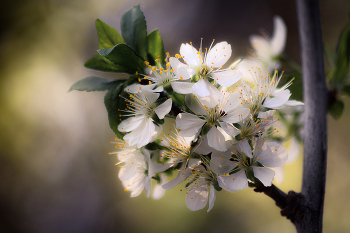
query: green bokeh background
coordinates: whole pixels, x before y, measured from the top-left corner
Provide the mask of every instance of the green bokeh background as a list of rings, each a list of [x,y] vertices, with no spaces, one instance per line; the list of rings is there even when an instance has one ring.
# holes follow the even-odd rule
[[[68,232],[239,232],[295,232],[293,225],[279,214],[279,210],[271,199],[248,188],[237,193],[219,192],[213,209],[208,214],[205,209],[192,213],[185,205],[185,193],[179,191],[180,187],[170,191],[160,200],[146,199],[144,193],[133,199],[126,193],[117,177],[118,170],[114,165],[117,157],[107,154],[115,149],[109,142],[114,140],[114,134],[108,125],[107,114],[103,104],[104,93],[67,92],[70,86],[81,78],[92,75],[108,78],[122,77],[119,75],[88,70],[83,67],[84,62],[95,54],[98,47],[97,33],[94,27],[95,18],[99,18],[120,31],[120,19],[123,13],[139,2],[148,22],[148,33],[158,27],[164,40],[165,50],[174,55],[182,43],[191,41],[198,47],[200,38],[204,37],[204,44],[209,44],[213,38],[230,43],[233,50],[232,61],[247,54],[249,50],[248,36],[252,34],[259,34],[259,29],[264,28],[272,34],[273,15],[279,15],[284,19],[288,29],[286,53],[295,60],[299,62],[299,49],[295,5],[294,1],[218,1],[150,0],[146,1],[38,0],[24,0],[19,3],[10,1],[2,9],[0,55],[0,207],[0,232]],[[350,203],[348,199],[350,188],[350,153],[349,132],[350,100],[345,98],[345,113],[339,121],[328,118],[329,148],[324,223],[324,232],[347,232],[350,228]],[[346,0],[326,1],[320,1],[324,43],[334,49],[340,33],[348,21],[350,2]],[[300,191],[302,159],[301,155],[296,162],[286,167],[285,183],[278,186],[286,192],[290,190]]]

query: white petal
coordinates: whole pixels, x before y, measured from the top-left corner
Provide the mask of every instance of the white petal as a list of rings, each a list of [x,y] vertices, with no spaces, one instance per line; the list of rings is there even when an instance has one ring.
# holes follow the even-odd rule
[[[209,90],[208,89],[207,84],[204,79],[200,79],[199,81],[195,83],[192,87],[192,90],[194,94],[199,96],[202,97],[209,96],[210,94]]]
[[[237,162],[234,162],[230,160],[232,158],[231,153],[232,152],[223,152],[213,151],[211,157],[210,163],[210,167],[213,172],[218,175],[223,175],[230,172],[233,168],[237,166]]]
[[[261,112],[259,112],[258,117],[258,118],[262,118],[265,119],[270,117],[274,115],[273,114],[277,111],[273,110],[269,110],[271,111]]]
[[[232,85],[242,78],[243,74],[241,71],[235,70],[228,70],[220,72],[215,72],[212,74],[212,78],[218,83],[222,86],[227,87],[231,86]]]
[[[218,179],[219,186],[225,190],[231,192],[235,192],[239,190],[246,189],[244,188],[248,187],[248,180],[246,174],[244,170],[242,170],[240,171],[235,173],[230,175],[231,176],[219,176]]]
[[[206,115],[206,111],[199,99],[192,94],[189,94],[185,96],[185,101],[186,105],[191,111],[197,115]]]
[[[189,209],[193,211],[200,210],[198,209],[202,209],[206,206],[208,199],[208,191],[207,186],[204,182],[204,184],[198,186],[198,187],[194,185],[192,186],[191,186],[190,190],[186,196],[186,204]]]
[[[289,164],[295,162],[299,155],[301,151],[301,146],[299,142],[297,141],[295,137],[294,136],[291,140],[291,142],[288,153],[288,158],[286,162],[286,164]]]
[[[200,59],[198,54],[197,54],[198,52],[193,46],[187,43],[186,44],[182,44],[180,48],[180,54],[181,56],[187,63],[188,64],[192,66],[199,66],[201,63]]]
[[[134,94],[142,92],[144,90],[151,92],[152,92],[152,90],[156,85],[157,84],[145,85],[137,84],[133,84],[129,86],[128,86],[123,90],[130,93],[134,93]]]
[[[245,154],[250,158],[252,158],[252,152],[251,147],[248,142],[247,139],[243,139],[245,140],[240,140],[239,142],[239,146],[242,152]]]
[[[269,97],[266,98],[264,103],[263,106],[264,107],[275,109],[278,109],[283,107],[286,103],[291,95],[290,91],[288,90],[280,90],[273,98]]]
[[[285,105],[292,106],[300,106],[304,105],[304,103],[300,101],[292,100],[290,100],[286,102]]]
[[[147,91],[148,90],[143,90],[143,92],[137,95],[141,96],[141,97],[143,100],[148,102],[149,103],[153,103],[158,99],[160,94],[159,93],[155,93]]]
[[[209,91],[209,95],[205,97],[201,97],[199,98],[202,103],[208,107],[211,108],[215,107],[218,104],[223,100],[223,94],[213,85],[206,79],[204,80],[207,90]]]
[[[288,151],[280,144],[276,142],[270,141],[272,142],[264,142],[267,147],[266,149],[262,151],[259,155],[257,155],[259,158],[259,162],[264,165],[270,167],[277,167],[281,166],[287,161],[288,155]]]
[[[163,126],[161,125],[157,126],[156,124],[155,126],[154,135],[153,133],[152,137],[150,141],[153,141],[157,139],[158,135],[162,132]]]
[[[240,108],[235,111],[231,112],[229,112],[223,117],[221,117],[221,120],[226,122],[229,123],[236,123],[244,119],[249,115],[250,111],[250,109],[248,108]]]
[[[265,186],[271,186],[272,182],[274,178],[275,172],[272,170],[266,167],[261,167],[253,166],[253,168],[254,176],[260,180],[263,184]]]
[[[173,188],[188,178],[192,173],[192,169],[188,168],[185,168],[185,164],[183,164],[181,168],[179,170],[178,175],[174,179],[163,185],[162,186],[163,189],[168,190],[172,189]]]
[[[249,39],[251,44],[260,59],[263,59],[264,62],[269,62],[270,58],[271,59],[273,51],[272,51],[270,43],[262,37],[260,36],[253,35],[249,37]]]
[[[186,80],[190,78],[195,74],[194,70],[189,67],[188,65],[184,64],[177,59],[178,58],[170,57],[169,60],[170,64],[173,69],[175,73],[176,77],[182,80]]]
[[[250,70],[254,67],[261,68],[259,69],[265,70],[263,69],[267,67],[264,67],[262,63],[255,59],[251,59],[245,58],[244,60],[237,65],[236,70],[240,70],[243,74],[243,76],[242,78],[247,80],[247,81],[255,83],[254,79]]]
[[[160,176],[161,183],[160,185],[158,184],[154,187],[153,191],[152,196],[153,199],[157,200],[164,196],[165,192],[165,189],[161,188],[163,187],[161,186],[167,182],[166,177],[164,173],[161,173]]]
[[[208,142],[207,135],[203,136],[198,140],[198,142],[199,144],[194,148],[194,152],[195,152],[201,155],[206,155],[213,151],[213,148],[208,145]]]
[[[217,43],[208,53],[206,58],[206,62],[207,66],[215,68],[218,68],[224,65],[228,60],[231,56],[232,52],[231,45],[224,41],[224,42]]]
[[[163,119],[167,113],[168,114],[170,112],[172,105],[172,99],[168,98],[170,99],[168,99],[163,103],[158,106],[154,109],[155,112],[159,118],[159,119]]]
[[[163,86],[158,86],[158,87],[150,91],[155,92],[163,92],[164,90]],[[148,86],[150,86],[149,84]]]
[[[282,166],[280,167],[273,168],[273,169],[275,172],[275,179],[278,184],[282,184],[284,180],[284,167]]]
[[[154,174],[165,171],[166,170],[172,166],[174,164],[168,163],[157,163],[151,160],[149,160],[148,163],[149,167],[148,172],[148,177],[151,179]]]
[[[195,135],[201,128],[205,123],[206,121],[197,117],[197,116],[187,113],[180,113],[176,118],[176,124],[177,128],[181,130],[179,133],[180,136],[186,137],[190,137]]]
[[[227,113],[232,111],[240,105],[242,101],[239,99],[240,95],[239,93],[235,93],[233,94],[229,94],[228,98],[227,96],[226,98],[227,94],[225,96],[223,100],[224,102],[226,101],[225,105],[224,103],[223,111]]]
[[[188,94],[192,93],[192,88],[194,84],[195,83],[185,82],[172,82],[171,85],[174,91],[174,92],[182,94]]]
[[[225,138],[224,137],[218,129],[214,126],[209,130],[209,131],[207,135],[208,141],[208,145],[213,148],[219,151],[226,151],[227,149],[225,142]]]
[[[144,146],[150,142],[155,131],[155,126],[152,120],[153,119],[148,118],[150,119],[145,119],[139,127],[128,134],[124,136],[124,140],[128,142],[130,146],[137,144],[137,147],[140,148],[143,146]]]
[[[130,117],[122,121],[118,126],[118,130],[121,132],[129,132],[135,129],[140,126],[141,123],[145,120],[145,116],[141,115],[143,116]]]
[[[151,192],[151,180],[146,177],[144,179],[144,188],[146,192],[146,197],[148,198],[150,196]]]
[[[273,35],[270,42],[271,44],[272,50],[274,55],[277,56],[282,53],[285,47],[287,33],[287,29],[285,24],[282,19],[278,16],[275,16],[274,19],[274,30]]]
[[[207,212],[208,212],[213,208],[216,197],[215,193],[215,189],[213,185],[210,185],[209,201],[209,204]]]
[[[130,179],[133,178],[136,173],[137,167],[137,161],[134,161],[134,158],[123,165],[121,169],[119,170],[118,177],[121,181],[125,181]]]
[[[240,131],[230,124],[229,124],[225,122],[219,122],[220,125],[223,130],[228,134],[232,136],[235,136],[239,134],[240,132]]]

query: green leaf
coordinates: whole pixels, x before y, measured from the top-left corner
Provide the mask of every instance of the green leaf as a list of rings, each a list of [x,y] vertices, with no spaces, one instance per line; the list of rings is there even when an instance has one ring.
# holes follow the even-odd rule
[[[205,135],[210,131],[211,127],[209,124],[210,123],[208,123],[204,124],[204,126],[202,128],[202,130],[201,135],[204,136]]]
[[[144,68],[145,66],[144,61],[136,52],[126,45],[124,44],[119,44],[109,49],[99,49],[97,52],[102,56],[106,58],[110,61],[114,63],[116,65],[120,67],[123,67],[125,73],[134,74],[137,72],[142,73],[144,73]]]
[[[338,99],[332,104],[332,105],[328,107],[328,111],[334,119],[338,119],[342,116],[344,109],[344,102],[342,100]]]
[[[155,63],[155,60],[159,58],[162,65],[165,66],[165,58],[164,47],[162,39],[159,33],[158,29],[157,29],[153,31],[147,36],[148,46],[148,51],[147,58],[150,64],[150,65],[154,66],[158,64]]]
[[[128,46],[129,46],[141,56],[145,61],[147,58],[147,30],[146,21],[143,13],[140,9],[139,5],[135,6],[123,15],[121,21],[121,29],[124,40]]]
[[[102,71],[109,72],[128,73],[129,71],[129,69],[119,65],[115,64],[111,61],[104,57],[100,55],[96,55],[84,63],[86,64],[83,65],[87,68]]]
[[[335,67],[335,60],[336,60],[334,51],[331,50],[329,46],[325,45],[324,48],[324,53],[327,59],[326,59],[332,69]]]
[[[334,72],[333,74],[332,72],[332,83],[335,84],[343,83],[348,76],[350,72],[350,21],[343,31],[339,40],[338,45],[336,61]]]
[[[111,27],[102,21],[98,19],[96,21],[96,27],[98,35],[99,43],[99,48],[102,49],[108,49],[118,44],[125,44],[124,40],[117,30]]]
[[[158,115],[155,113],[153,113],[151,117],[152,117],[154,123],[156,123],[159,127],[159,125],[163,125],[164,123],[164,119],[159,119]]]
[[[104,103],[108,113],[108,118],[110,127],[114,131],[118,138],[122,139],[124,135],[123,133],[118,130],[118,125],[120,124],[124,117],[122,115],[126,113],[122,110],[126,110],[126,102],[124,98],[128,98],[128,93],[123,91],[126,86],[126,82],[115,86],[109,90],[106,94],[104,99]]]
[[[342,89],[341,93],[345,94],[349,96],[350,96],[350,85],[345,85]]]
[[[138,75],[131,75],[127,80],[127,86],[131,85],[132,84],[140,82],[138,80],[143,78],[142,76]]]
[[[113,79],[104,79],[96,77],[89,77],[82,79],[72,85],[68,92],[75,90],[82,91],[88,91],[86,92],[95,91],[103,91],[108,90],[114,87],[115,86],[125,82],[125,80]]]
[[[288,82],[293,78],[295,78],[292,83],[288,88],[292,94],[290,98],[290,99],[295,100],[302,101],[303,99],[303,93],[302,78],[301,74],[298,72],[294,72],[288,74],[288,73],[284,75],[283,76],[280,83],[279,82],[279,87],[281,87]]]

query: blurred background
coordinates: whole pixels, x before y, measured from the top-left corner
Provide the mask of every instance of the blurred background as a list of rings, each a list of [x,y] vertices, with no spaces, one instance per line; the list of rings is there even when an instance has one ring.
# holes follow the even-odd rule
[[[213,209],[208,214],[205,209],[193,213],[185,205],[185,193],[176,188],[170,191],[160,200],[147,199],[144,192],[137,198],[130,198],[117,177],[116,157],[108,154],[115,148],[110,143],[115,137],[108,124],[107,115],[103,102],[104,93],[67,92],[72,84],[88,75],[109,78],[122,77],[120,75],[89,70],[83,67],[85,61],[97,53],[98,43],[94,21],[98,18],[120,31],[120,21],[122,14],[133,6],[140,3],[148,24],[148,32],[158,28],[163,38],[165,49],[172,55],[178,52],[181,43],[191,41],[199,47],[200,37],[204,37],[204,44],[209,45],[213,37],[218,41],[224,40],[232,45],[232,61],[248,54],[250,48],[248,37],[252,34],[260,34],[259,30],[263,28],[272,35],[274,15],[280,15],[284,20],[288,29],[286,53],[299,63],[299,48],[295,5],[294,1],[265,0],[259,1],[248,0],[244,1],[127,0],[123,1],[99,0],[22,0],[21,3],[9,1],[2,8],[0,38],[0,206],[0,232],[52,233],[63,232],[216,232],[295,232],[294,226],[286,219],[280,216],[279,210],[271,199],[248,188],[237,193],[219,192]],[[348,141],[350,106],[350,100],[345,98],[345,113],[338,122],[329,117],[329,148],[324,223],[324,232],[347,232],[350,228],[350,203],[348,199],[350,188],[350,145]],[[349,0],[320,0],[324,44],[335,50],[340,33],[347,23],[350,4]],[[278,186],[284,191],[300,191],[302,159],[301,155],[293,164],[286,166],[285,182]]]

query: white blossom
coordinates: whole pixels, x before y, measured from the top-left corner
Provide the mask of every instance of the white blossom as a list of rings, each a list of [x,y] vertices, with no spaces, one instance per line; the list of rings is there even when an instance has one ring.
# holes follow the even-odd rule
[[[130,116],[121,122],[118,127],[118,130],[122,132],[131,132],[126,134],[123,139],[128,142],[130,146],[137,145],[138,148],[140,148],[148,143],[161,132],[162,127],[160,124],[159,126],[155,124],[152,118],[153,114],[155,114],[160,118],[158,119],[163,119],[166,114],[170,112],[172,104],[172,100],[170,98],[163,103],[157,106],[155,103],[159,96],[159,94],[143,90],[142,92],[135,94],[130,94],[130,100],[126,99],[124,100],[128,102],[125,116]]]
[[[246,139],[239,141],[239,143],[233,145],[230,149],[231,153],[213,153],[211,163],[212,169],[221,175],[225,176],[218,176],[219,186],[228,191],[233,192],[240,190],[248,186],[248,173],[252,172],[255,177],[265,186],[271,186],[272,182],[274,178],[275,172],[267,167],[280,167],[285,163],[288,157],[288,152],[282,145],[276,142],[265,142],[265,138],[259,138],[254,140],[254,146],[253,151]]]
[[[204,52],[201,45],[199,51],[192,46],[192,43],[188,44],[182,44],[180,48],[180,55],[177,54],[176,56],[169,59],[172,66],[177,77],[190,78],[195,75],[196,79],[196,83],[192,87],[193,93],[201,97],[216,95],[220,94],[211,87],[213,85],[208,81],[208,77],[214,81],[216,88],[216,84],[226,87],[230,86],[236,82],[242,77],[242,73],[240,71],[229,69],[221,69],[230,57],[232,52],[231,47],[227,42],[221,42],[212,47],[213,42],[208,50],[206,47]],[[178,61],[179,57],[184,60],[185,64]],[[185,66],[191,68],[186,70]]]
[[[262,72],[259,67],[258,69],[252,68],[254,69],[250,70],[252,74],[253,82],[249,83],[242,81],[237,85],[241,98],[242,102],[244,106],[249,108],[253,114],[262,110],[263,108],[278,109],[282,108],[286,106],[294,106],[303,105],[303,103],[298,101],[290,100],[289,99],[291,95],[290,91],[287,89],[293,82],[294,78],[282,87],[278,89],[276,89],[283,75],[283,71],[281,75],[279,75],[277,69],[271,77],[270,72]]]
[[[286,42],[287,30],[286,26],[281,17],[275,15],[274,20],[274,29],[272,37],[270,38],[267,33],[264,33],[264,36],[260,36],[254,35],[250,36],[249,40],[254,50],[253,56],[256,60],[260,61],[264,68],[267,67],[272,68],[277,67],[277,69],[280,65],[278,61],[278,56],[280,56],[284,50]]]
[[[187,105],[196,115],[188,113],[180,113],[176,119],[176,125],[180,130],[179,135],[187,137],[197,135],[205,124],[210,128],[208,135],[209,146],[220,151],[226,151],[225,138],[218,128],[222,128],[226,133],[232,136],[236,136],[239,132],[233,127],[232,123],[235,123],[247,117],[250,111],[248,108],[237,108],[240,104],[238,98],[238,94],[225,93],[224,97],[222,101],[216,101],[214,107],[209,107],[202,103],[205,101],[195,98],[186,101]]]

